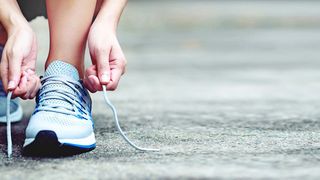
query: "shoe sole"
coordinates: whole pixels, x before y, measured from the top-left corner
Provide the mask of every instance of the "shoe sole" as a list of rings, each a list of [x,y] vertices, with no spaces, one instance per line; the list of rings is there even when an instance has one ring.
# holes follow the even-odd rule
[[[72,143],[65,142],[64,140],[59,140],[55,132],[53,131],[45,130],[39,132],[34,139],[26,139],[23,150],[23,155],[28,156],[42,156],[53,157],[66,156],[70,156],[83,153],[88,152],[96,148],[95,140],[93,144],[89,145],[85,145],[75,144],[70,141],[68,141]],[[92,134],[93,136],[94,139],[94,134]],[[79,138],[78,140],[75,141],[79,141]],[[84,138],[87,139],[89,138]]]
[[[19,105],[17,110],[10,114],[10,119],[12,123],[17,122],[21,120],[23,116],[23,111],[21,106]],[[0,117],[0,123],[6,123],[7,121],[6,116],[2,116],[4,117]]]

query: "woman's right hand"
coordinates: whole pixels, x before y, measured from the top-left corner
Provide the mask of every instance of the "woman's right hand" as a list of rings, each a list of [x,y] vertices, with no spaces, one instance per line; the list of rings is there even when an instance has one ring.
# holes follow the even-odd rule
[[[39,77],[37,76],[35,72],[37,53],[37,42],[35,34],[27,22],[26,22],[11,28],[7,33],[8,38],[4,47],[1,60],[0,69],[1,78],[3,83],[4,89],[7,91],[13,91],[13,97],[20,97],[23,99],[30,99],[34,98],[41,85]]]

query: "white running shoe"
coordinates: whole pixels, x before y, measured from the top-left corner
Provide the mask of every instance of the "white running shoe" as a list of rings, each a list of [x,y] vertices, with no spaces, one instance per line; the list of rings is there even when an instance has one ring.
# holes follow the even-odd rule
[[[44,77],[41,78],[42,86],[37,95],[35,109],[32,115],[26,130],[26,138],[23,146],[24,154],[34,156],[60,156],[77,154],[93,150],[96,146],[91,109],[91,99],[87,91],[80,80],[77,69],[73,66],[67,63],[60,61],[55,61],[50,64],[45,73]]]

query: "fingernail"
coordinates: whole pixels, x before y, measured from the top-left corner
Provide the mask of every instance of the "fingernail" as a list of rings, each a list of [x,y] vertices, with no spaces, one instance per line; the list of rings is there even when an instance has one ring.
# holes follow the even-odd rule
[[[101,76],[101,80],[104,82],[109,82],[110,80],[110,78],[108,74],[104,74]]]
[[[8,89],[12,89],[15,88],[15,82],[13,81],[9,81],[8,85]]]

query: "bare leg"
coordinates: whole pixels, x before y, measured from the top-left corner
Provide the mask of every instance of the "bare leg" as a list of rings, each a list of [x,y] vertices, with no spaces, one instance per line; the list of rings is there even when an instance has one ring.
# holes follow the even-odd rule
[[[46,0],[47,11],[50,31],[50,48],[48,57],[46,63],[46,68],[53,60],[61,60],[73,65],[77,68],[81,77],[83,77],[84,67],[84,56],[86,44],[87,36],[93,18],[96,5],[96,0]]]

